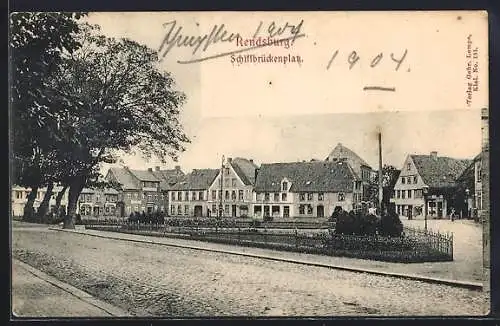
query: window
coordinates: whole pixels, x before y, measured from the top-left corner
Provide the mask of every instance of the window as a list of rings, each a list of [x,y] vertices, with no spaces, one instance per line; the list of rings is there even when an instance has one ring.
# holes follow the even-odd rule
[[[396,196],[397,198],[401,198],[401,191],[399,190],[396,191]]]
[[[290,210],[289,206],[284,206],[283,215],[283,217],[289,217],[290,215]]]
[[[313,209],[312,205],[307,205],[307,213],[308,215],[312,215],[313,213]]]
[[[188,215],[189,213],[189,207],[190,206],[186,205],[184,207],[184,215]]]
[[[18,199],[22,199],[22,192],[18,191],[16,191],[16,198]]]
[[[189,201],[189,193],[190,192],[186,191],[184,193],[184,199],[185,201]]]
[[[408,190],[407,192],[408,194],[408,198],[411,198],[412,196],[412,190]]]
[[[205,192],[201,191],[199,192],[198,193],[198,200],[200,201],[204,200],[204,193]]]
[[[225,187],[229,187],[230,185],[230,179],[229,178],[225,178],[224,181],[224,185]]]
[[[224,208],[224,213],[228,215],[230,215],[229,206],[230,205],[225,205]]]
[[[177,215],[182,215],[182,206],[180,205],[178,205],[177,210]]]
[[[170,207],[170,213],[171,215],[175,215],[175,207],[176,206],[172,205]]]
[[[225,168],[224,171],[225,169],[225,175],[229,175],[230,173],[230,172],[229,168]]]
[[[212,204],[212,214],[215,214],[217,211],[217,205],[216,204]]]
[[[149,202],[153,201],[152,200],[152,195],[148,194],[147,197]]]
[[[324,194],[322,193],[318,193],[318,201],[323,201],[324,199]]]
[[[196,201],[196,192],[193,191],[192,194],[192,201]]]
[[[338,194],[338,201],[344,201],[345,199],[345,194],[341,192]]]
[[[264,198],[265,201],[269,201],[270,199],[270,194],[269,193],[265,193]]]
[[[300,193],[299,196],[299,201],[305,201],[305,193]]]
[[[477,178],[476,182],[480,183],[481,181],[482,183],[482,171],[480,166],[478,164],[477,171]]]
[[[178,192],[178,201],[182,201],[182,192]]]
[[[218,194],[219,199],[222,199],[222,190],[220,190],[219,189]]]
[[[279,193],[274,193],[274,200],[275,202],[279,202]]]
[[[241,202],[244,198],[244,194],[243,190],[239,190],[238,193],[238,197]]]
[[[418,189],[414,190],[414,197],[417,198],[422,198],[423,196],[423,190],[421,189]]]
[[[232,180],[231,178],[231,183],[232,187],[237,187],[237,181],[234,177]]]
[[[229,200],[230,196],[230,194],[228,190],[226,190],[225,193],[225,199],[228,200]]]
[[[412,178],[410,177],[407,178],[407,183],[410,184],[412,183]]]
[[[411,169],[411,163],[408,163],[407,166],[407,170],[410,171]]]
[[[413,183],[416,184],[418,183],[418,178],[419,177],[415,176],[413,178]]]
[[[308,193],[307,196],[307,200],[309,201],[313,200],[313,193]]]
[[[212,192],[212,200],[216,200],[217,196],[217,191],[216,190],[212,190],[211,194]]]
[[[299,205],[299,213],[300,215],[304,215],[305,213],[305,205]]]
[[[235,190],[232,190],[231,194],[231,198],[234,202],[235,201],[237,197],[236,192]]]
[[[402,197],[400,198],[405,199],[406,197],[406,190],[402,190]]]
[[[403,176],[401,180],[402,184],[405,184],[406,182],[406,178],[404,177]]]
[[[288,189],[288,182],[284,181],[282,184],[282,191],[287,191]]]
[[[281,200],[282,198],[282,201],[287,201],[287,193],[282,193],[281,198],[282,196]]]

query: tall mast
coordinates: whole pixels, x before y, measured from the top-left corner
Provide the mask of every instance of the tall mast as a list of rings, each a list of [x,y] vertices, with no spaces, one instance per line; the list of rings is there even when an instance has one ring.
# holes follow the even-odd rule
[[[378,181],[378,194],[379,210],[379,214],[382,214],[382,210],[383,192],[383,177],[382,150],[382,139],[381,133],[379,130],[378,137],[379,157]]]
[[[223,215],[223,186],[224,164],[225,158],[223,154],[221,164],[221,168],[220,187],[220,194],[219,198],[220,202],[219,207],[219,217],[222,217]]]

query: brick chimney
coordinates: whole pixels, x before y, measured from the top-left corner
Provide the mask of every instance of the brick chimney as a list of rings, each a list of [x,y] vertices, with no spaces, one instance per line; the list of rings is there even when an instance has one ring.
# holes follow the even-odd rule
[[[160,166],[156,166],[155,169],[156,171],[160,171]]]
[[[434,158],[432,159],[437,160],[437,151],[432,151],[430,154],[431,158]]]
[[[250,162],[253,163],[254,163],[253,159],[249,159]]]

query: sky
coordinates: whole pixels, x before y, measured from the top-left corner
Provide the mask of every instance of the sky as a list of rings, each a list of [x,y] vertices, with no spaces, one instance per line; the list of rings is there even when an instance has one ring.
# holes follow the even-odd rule
[[[284,26],[282,37],[293,36],[289,25],[299,28],[304,37],[297,39],[289,49],[281,47],[266,47],[252,51],[257,55],[301,56],[302,64],[233,64],[228,56],[196,63],[181,64],[177,61],[198,59],[236,49],[234,43],[220,42],[193,54],[193,48],[174,46],[161,62],[161,68],[172,73],[177,89],[186,93],[187,101],[181,109],[180,119],[186,133],[191,140],[177,162],[169,161],[162,169],[180,165],[186,173],[195,168],[217,168],[220,164],[221,156],[253,158],[257,163],[296,161],[325,158],[338,142],[353,150],[376,169],[378,165],[376,131],[382,130],[384,163],[400,166],[408,153],[425,154],[435,150],[440,155],[462,158],[473,158],[481,149],[480,109],[487,105],[487,22],[483,13],[451,12],[444,14],[414,13],[410,16],[403,13],[282,13],[136,13],[91,13],[87,20],[100,26],[104,34],[115,37],[126,37],[157,50],[172,26],[180,29],[183,36],[201,36],[224,24],[227,34],[234,32],[250,38],[257,28],[262,38]],[[478,64],[480,87],[473,93],[471,102],[467,103],[467,63]],[[121,164],[136,168],[152,167],[160,164],[154,160],[147,162],[137,155],[123,155]],[[394,87],[394,92],[363,91],[363,86]],[[469,48],[478,48],[478,59],[472,61],[465,57]],[[359,58],[350,69],[348,56],[355,50]],[[405,58],[397,70],[395,59]],[[378,54],[380,59],[376,68],[371,67]]]

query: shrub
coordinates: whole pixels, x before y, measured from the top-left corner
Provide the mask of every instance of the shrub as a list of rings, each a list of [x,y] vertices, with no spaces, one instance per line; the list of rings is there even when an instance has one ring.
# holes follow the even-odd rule
[[[403,229],[403,225],[398,215],[395,210],[393,205],[391,205],[388,210],[386,210],[382,216],[379,227],[379,232],[381,235],[393,237],[398,237],[402,235]]]

